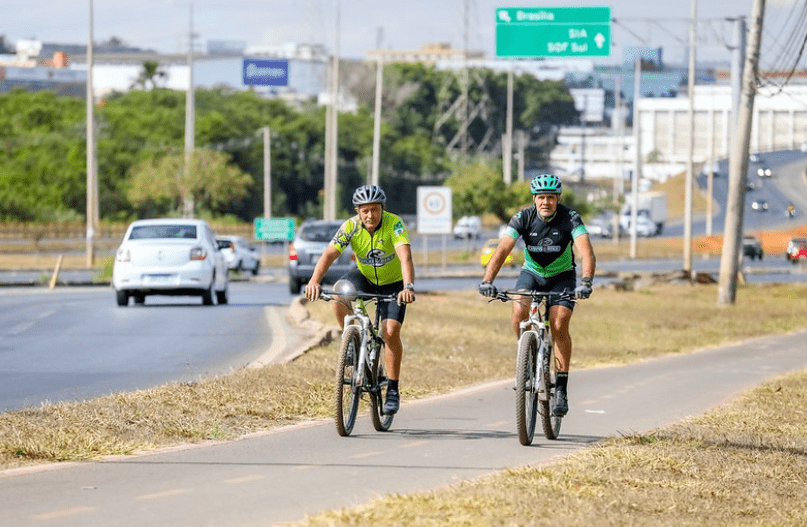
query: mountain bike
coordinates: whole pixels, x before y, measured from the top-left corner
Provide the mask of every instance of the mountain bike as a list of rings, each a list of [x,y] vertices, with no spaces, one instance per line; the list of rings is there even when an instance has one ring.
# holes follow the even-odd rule
[[[345,317],[338,362],[336,370],[335,397],[335,425],[340,436],[348,436],[352,432],[358,413],[359,403],[364,393],[368,395],[372,422],[376,431],[388,431],[392,423],[395,414],[385,414],[383,410],[388,384],[384,362],[385,354],[385,344],[379,333],[380,311],[376,305],[374,322],[370,317],[367,310],[368,303],[384,301],[396,301],[396,296],[356,292],[349,294],[330,292],[322,292],[321,297],[328,301],[344,301],[339,298],[346,296],[354,301],[351,313]]]
[[[504,290],[498,292],[497,296],[490,300],[517,301],[523,296],[531,299],[528,318],[519,324],[519,334],[515,387],[516,393],[516,425],[520,443],[526,446],[532,444],[538,415],[540,412],[544,435],[548,439],[556,439],[560,432],[562,417],[556,416],[551,412],[555,401],[555,385],[557,376],[554,343],[549,324],[549,297],[572,298],[570,293]]]

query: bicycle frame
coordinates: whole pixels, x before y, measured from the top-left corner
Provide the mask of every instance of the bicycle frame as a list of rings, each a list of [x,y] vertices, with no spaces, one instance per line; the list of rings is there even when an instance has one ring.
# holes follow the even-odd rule
[[[544,376],[539,374],[540,366],[543,362],[543,358],[545,354],[550,352],[549,346],[554,346],[551,330],[549,326],[549,309],[548,296],[537,296],[533,295],[529,307],[529,313],[528,318],[519,323],[520,335],[523,335],[527,331],[534,331],[540,346],[538,350],[538,359],[536,363],[535,373],[538,380],[537,392],[539,400],[544,401],[548,401],[550,394],[545,382]]]
[[[367,300],[358,297],[355,301],[352,313],[345,316],[343,327],[346,328],[350,325],[356,324],[360,327],[361,341],[358,364],[362,367],[358,367],[354,373],[354,381],[357,386],[364,387],[365,383],[365,376],[369,369],[369,365],[375,358],[372,354],[376,353],[384,343],[382,338],[378,334],[378,328],[380,321],[380,312],[376,307],[375,322],[372,322],[367,311]],[[370,355],[368,358],[368,350],[370,350]],[[372,340],[372,346],[369,344]]]

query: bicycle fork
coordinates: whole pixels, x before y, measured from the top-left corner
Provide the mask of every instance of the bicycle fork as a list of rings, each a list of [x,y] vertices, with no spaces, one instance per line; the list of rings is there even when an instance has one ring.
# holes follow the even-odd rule
[[[544,374],[544,363],[548,360],[550,351],[546,337],[546,332],[549,329],[545,327],[539,332],[539,349],[538,347],[535,368],[535,374],[538,381],[537,384],[537,392],[539,400],[546,401],[550,399],[550,388],[546,383],[546,379]]]

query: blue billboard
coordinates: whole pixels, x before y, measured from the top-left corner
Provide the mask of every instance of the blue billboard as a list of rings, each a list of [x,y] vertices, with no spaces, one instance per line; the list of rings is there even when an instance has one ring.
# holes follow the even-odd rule
[[[243,64],[243,85],[250,85],[279,86],[288,86],[289,68],[289,64],[287,60],[268,60],[244,59]]]

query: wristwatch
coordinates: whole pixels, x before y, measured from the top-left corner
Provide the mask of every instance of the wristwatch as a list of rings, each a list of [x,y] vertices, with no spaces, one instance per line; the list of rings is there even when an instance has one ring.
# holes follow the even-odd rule
[[[582,283],[586,285],[591,286],[593,282],[593,278],[591,277],[583,277],[581,280]]]
[[[404,284],[404,289],[407,290],[414,292],[415,289],[414,284],[413,282],[408,282]]]

